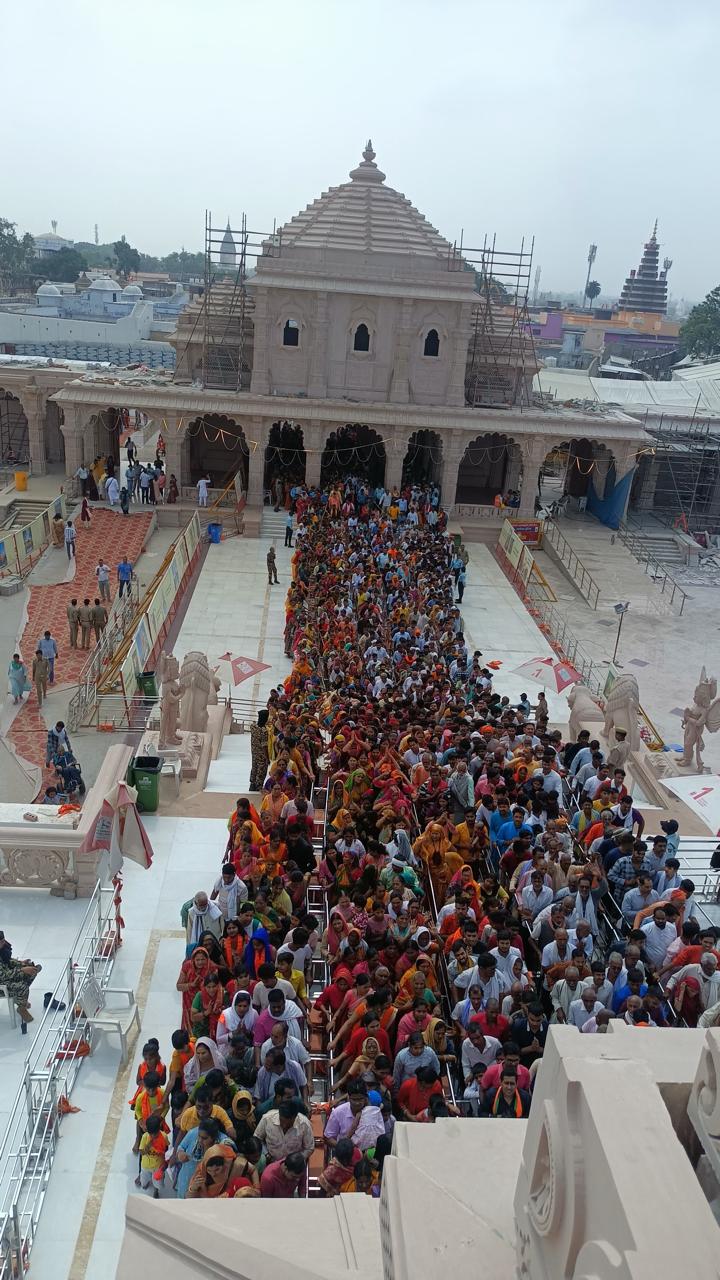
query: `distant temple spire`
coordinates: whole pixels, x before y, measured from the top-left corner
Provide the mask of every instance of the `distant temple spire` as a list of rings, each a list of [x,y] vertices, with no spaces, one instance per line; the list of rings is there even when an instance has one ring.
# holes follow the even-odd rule
[[[228,220],[227,227],[222,240],[220,249],[219,262],[221,267],[235,268],[236,264],[236,248],[233,236],[231,231],[229,218]]]
[[[667,308],[667,267],[659,268],[659,245],[657,239],[657,218],[650,239],[645,245],[639,268],[631,271],[625,281],[621,295],[619,305],[621,310],[650,312],[665,315]]]

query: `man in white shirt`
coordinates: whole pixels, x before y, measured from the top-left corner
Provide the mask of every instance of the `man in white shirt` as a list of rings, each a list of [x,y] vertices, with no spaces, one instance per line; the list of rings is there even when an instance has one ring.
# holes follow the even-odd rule
[[[573,1000],[570,1004],[567,1016],[567,1024],[574,1026],[580,1031],[589,1018],[595,1017],[604,1009],[604,1005],[596,999],[594,989],[590,987],[582,987],[579,999]]]
[[[461,1061],[463,1076],[466,1085],[470,1083],[473,1077],[473,1069],[479,1062],[487,1067],[494,1063],[501,1049],[501,1043],[497,1038],[484,1036],[480,1027],[472,1018],[468,1023],[467,1036],[462,1042]]]
[[[520,897],[520,909],[522,917],[534,921],[537,915],[545,908],[551,904],[554,896],[551,888],[544,883],[545,877],[543,871],[535,869],[531,874],[530,883],[522,891]]]
[[[541,777],[543,780],[543,792],[546,794],[554,794],[557,796],[558,806],[562,809],[562,780],[559,774],[553,767],[552,761],[545,761],[541,767],[534,772],[533,777]]]
[[[651,921],[647,922],[640,927],[645,935],[645,950],[649,961],[657,968],[661,968],[665,961],[668,948],[677,937],[677,930],[674,924],[667,921],[665,910],[661,908],[656,908]]]
[[[488,999],[494,998],[500,1002],[502,998],[510,989],[512,984],[502,971],[497,970],[497,964],[495,958],[488,955],[479,956],[477,963],[473,968],[459,973],[455,976],[454,985],[460,990],[467,991],[471,986],[480,988],[481,994],[480,1009],[486,1008]]]
[[[248,890],[246,885],[236,874],[233,863],[229,863],[222,867],[221,876],[216,880],[211,895],[211,901],[216,901],[225,921],[234,920],[237,916],[240,903],[248,899]]]
[[[518,959],[522,959],[522,954],[518,948],[511,945],[511,934],[505,930],[501,930],[498,934],[497,946],[491,949],[490,954],[496,959],[497,972],[503,973],[510,983],[514,980],[513,965]]]
[[[583,788],[584,795],[593,800],[603,784],[609,780],[610,773],[608,768],[604,765],[600,765],[596,770],[594,776],[590,776],[585,782]]]

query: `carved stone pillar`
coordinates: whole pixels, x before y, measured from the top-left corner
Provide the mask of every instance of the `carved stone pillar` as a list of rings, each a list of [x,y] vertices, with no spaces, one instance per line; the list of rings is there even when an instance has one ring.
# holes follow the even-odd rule
[[[168,478],[171,474],[175,475],[180,490],[183,484],[188,484],[190,478],[184,466],[183,447],[185,432],[185,428],[179,426],[180,421],[176,413],[167,413],[163,415],[166,425],[163,433],[165,441],[165,471]]]
[[[395,351],[393,363],[393,374],[389,398],[391,402],[400,403],[408,403],[410,398],[409,387],[409,355],[412,332],[412,323],[413,301],[405,298],[402,305],[400,320],[396,330]],[[386,487],[388,487],[387,468],[386,469]]]
[[[250,390],[254,394],[266,395],[270,393],[269,374],[269,334],[268,311],[268,296],[266,288],[259,287],[254,290],[255,306],[253,317],[254,338],[253,343],[253,365]]]
[[[452,366],[449,376],[446,399],[446,404],[461,406],[465,404],[465,382],[472,317],[472,304],[468,303],[460,304],[458,325],[450,334],[453,350]]]
[[[385,448],[386,452],[386,459],[384,483],[386,489],[390,491],[395,488],[399,488],[401,484],[403,465],[407,450],[407,442],[408,438],[405,433],[394,432],[392,438],[386,442]]]
[[[325,398],[327,393],[328,345],[328,295],[326,291],[319,291],[316,296],[315,303],[315,311],[312,329],[312,343],[308,387],[308,396],[315,398]]]
[[[65,441],[65,473],[67,477],[74,477],[77,470],[85,460],[85,442],[86,424],[83,413],[78,406],[69,407],[65,412],[65,419],[60,428]]]
[[[321,472],[322,454],[325,433],[323,428],[317,425],[303,426],[303,441],[306,452],[305,483],[308,487],[319,486]]]
[[[252,418],[247,421],[245,432],[249,447],[248,474],[245,514],[245,533],[251,536],[258,536],[263,509],[264,491],[265,451],[267,446],[271,423],[261,418]]]
[[[545,457],[545,446],[541,444],[539,449],[535,449],[533,443],[524,443],[522,447],[523,461],[523,474],[520,498],[520,503],[517,513],[518,517],[527,519],[534,517],[535,507],[535,500],[538,494],[538,483],[540,471]]]
[[[455,505],[460,464],[464,455],[467,442],[461,433],[450,431],[442,435],[441,503],[444,510],[450,515]]]

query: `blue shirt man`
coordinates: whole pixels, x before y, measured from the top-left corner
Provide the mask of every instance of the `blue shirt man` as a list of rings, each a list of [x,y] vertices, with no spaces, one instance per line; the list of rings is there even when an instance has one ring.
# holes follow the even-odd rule
[[[46,630],[38,645],[43,657],[47,659],[49,666],[49,683],[54,684],[54,663],[58,653],[57,645],[49,630]]]
[[[119,595],[121,598],[126,590],[129,594],[132,577],[133,567],[125,556],[117,566],[117,571],[119,587]]]

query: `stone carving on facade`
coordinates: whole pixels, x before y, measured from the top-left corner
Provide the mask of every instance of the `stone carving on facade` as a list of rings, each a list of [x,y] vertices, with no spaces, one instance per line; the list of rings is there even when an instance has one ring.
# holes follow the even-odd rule
[[[638,720],[639,708],[639,690],[636,676],[625,674],[618,677],[612,686],[605,702],[604,734],[608,742],[613,741],[612,732],[616,728],[625,731],[627,744],[631,752],[639,750],[640,740]]]
[[[185,655],[180,672],[179,681],[181,692],[181,714],[180,721],[181,727],[185,732],[202,733],[206,732],[208,721],[208,705],[211,701],[214,688],[214,684],[207,657],[203,652],[191,651]]]
[[[708,676],[704,665],[693,695],[693,706],[684,708],[682,724],[684,731],[684,749],[679,765],[686,768],[695,765],[698,772],[702,772],[704,767],[701,753],[704,747],[703,731],[707,729],[712,734],[720,728],[720,701],[717,697],[717,679],[713,676]]]
[[[162,652],[159,664],[159,679],[161,683],[160,714],[160,727],[158,745],[160,749],[179,746],[182,742],[178,729],[182,691],[179,681],[179,664],[176,656]]]
[[[76,896],[71,887],[77,883],[77,878],[70,873],[71,852],[42,848],[0,850],[0,887],[14,886],[32,888],[50,888],[55,896]]]

